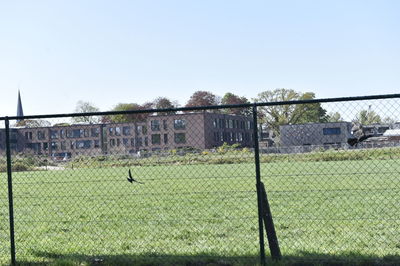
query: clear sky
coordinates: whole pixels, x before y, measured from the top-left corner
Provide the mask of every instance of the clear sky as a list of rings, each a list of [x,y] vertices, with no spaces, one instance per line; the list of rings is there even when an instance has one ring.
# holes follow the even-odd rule
[[[261,91],[277,88],[288,88],[303,92],[312,90],[319,98],[376,94],[400,93],[400,0],[316,0],[244,1],[224,0],[178,1],[173,0],[155,1],[48,0],[0,1],[0,116],[16,115],[17,92],[20,87],[25,115],[72,112],[78,100],[89,101],[105,112],[120,102],[142,103],[160,96],[166,96],[184,105],[195,90],[207,90],[221,96],[228,91],[253,99]]]

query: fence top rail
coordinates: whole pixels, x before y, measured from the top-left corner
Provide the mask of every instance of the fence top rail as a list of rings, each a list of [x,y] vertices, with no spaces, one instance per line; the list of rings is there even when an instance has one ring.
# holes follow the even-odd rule
[[[34,119],[61,118],[71,117],[92,116],[105,116],[110,115],[133,114],[164,112],[191,111],[199,111],[220,109],[235,108],[249,108],[254,106],[263,107],[267,106],[288,105],[306,104],[339,102],[358,101],[371,100],[400,98],[400,94],[387,94],[383,95],[377,95],[361,96],[347,97],[327,98],[319,99],[299,100],[287,101],[265,102],[257,102],[245,104],[218,105],[208,106],[186,107],[160,109],[145,109],[141,110],[119,111],[98,112],[76,113],[71,113],[38,115],[18,116],[6,116],[0,117],[0,121],[11,120]]]

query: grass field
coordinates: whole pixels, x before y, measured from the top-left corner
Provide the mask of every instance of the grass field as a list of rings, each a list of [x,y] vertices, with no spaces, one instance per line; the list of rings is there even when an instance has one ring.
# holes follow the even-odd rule
[[[18,262],[27,264],[53,263],[67,265],[83,265],[101,262],[105,265],[141,264],[145,265],[162,264],[205,265],[209,263],[250,265],[259,263],[259,246],[254,163],[238,163],[234,164],[138,166],[131,167],[133,175],[145,184],[132,184],[127,181],[128,167],[91,168],[81,168],[46,171],[13,172],[16,249]],[[377,160],[302,162],[275,162],[262,164],[262,178],[266,187],[284,261],[277,264],[305,263],[342,263],[351,265],[400,264],[400,159]],[[7,187],[5,173],[0,173],[0,264],[9,263]]]

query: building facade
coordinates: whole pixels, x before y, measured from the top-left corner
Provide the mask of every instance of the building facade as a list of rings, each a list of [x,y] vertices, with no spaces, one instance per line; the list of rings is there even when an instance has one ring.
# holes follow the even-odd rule
[[[225,142],[229,144],[239,143],[242,147],[253,147],[253,123],[251,118],[245,116],[211,113],[203,112],[201,113],[191,113],[156,115],[148,116],[143,122],[88,124],[82,124],[42,127],[20,127],[11,129],[11,150],[15,153],[25,153],[50,156],[57,159],[70,158],[79,155],[124,154],[137,154],[142,151],[156,152],[174,149],[210,149],[220,146]],[[3,129],[0,133],[0,152],[5,150],[5,133]]]
[[[351,132],[352,126],[352,122],[332,122],[330,123],[314,123],[304,124],[286,125],[280,126],[280,144],[285,147],[290,146],[334,146],[347,145],[348,139],[354,137]]]

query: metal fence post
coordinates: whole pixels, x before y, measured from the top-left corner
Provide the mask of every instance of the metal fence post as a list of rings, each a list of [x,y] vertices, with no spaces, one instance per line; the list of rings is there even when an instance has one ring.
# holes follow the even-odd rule
[[[255,162],[256,180],[257,196],[258,212],[259,232],[260,254],[260,259],[261,265],[265,265],[266,261],[265,256],[264,229],[263,228],[263,220],[262,216],[263,212],[262,200],[261,179],[260,169],[259,150],[258,136],[257,123],[257,105],[254,103],[252,113],[253,111],[253,130],[254,150]]]
[[[5,120],[6,146],[6,153],[7,165],[8,187],[9,211],[10,234],[10,243],[11,261],[11,265],[16,265],[15,247],[14,228],[14,214],[13,209],[14,211],[13,202],[12,181],[11,157],[10,136],[10,131],[9,120],[7,116]]]

